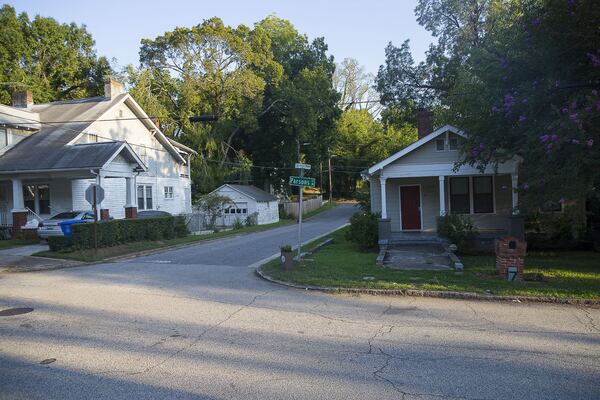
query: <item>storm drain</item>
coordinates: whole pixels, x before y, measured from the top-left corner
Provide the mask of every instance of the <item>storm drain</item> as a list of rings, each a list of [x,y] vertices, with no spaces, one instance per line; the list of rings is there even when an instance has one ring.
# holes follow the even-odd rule
[[[21,308],[11,308],[3,310],[0,310],[0,317],[12,316],[24,314],[32,312],[35,309],[27,307],[23,307]]]

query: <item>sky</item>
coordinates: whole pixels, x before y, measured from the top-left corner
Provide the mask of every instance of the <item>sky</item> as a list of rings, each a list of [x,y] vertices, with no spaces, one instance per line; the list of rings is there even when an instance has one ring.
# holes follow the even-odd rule
[[[346,58],[356,58],[366,71],[375,74],[385,58],[384,49],[389,41],[399,46],[405,39],[410,39],[413,56],[417,62],[423,60],[425,52],[433,40],[427,31],[417,24],[414,11],[417,0],[379,0],[375,1],[335,0],[268,0],[260,1],[240,0],[194,1],[174,0],[152,1],[124,0],[82,1],[14,0],[8,2],[19,12],[27,12],[31,18],[37,15],[52,17],[60,22],[84,24],[94,37],[98,55],[116,59],[120,67],[130,64],[139,65],[138,53],[141,39],[156,37],[179,26],[193,26],[213,16],[221,18],[225,24],[233,26],[244,24],[249,26],[271,14],[291,21],[299,32],[306,34],[310,39],[323,36],[337,63]]]

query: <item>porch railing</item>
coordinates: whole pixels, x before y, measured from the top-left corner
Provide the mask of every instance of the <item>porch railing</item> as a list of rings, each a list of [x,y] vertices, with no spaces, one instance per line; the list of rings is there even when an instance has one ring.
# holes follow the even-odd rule
[[[27,220],[28,222],[35,219],[36,220],[39,222],[43,221],[43,218],[41,217],[36,213],[32,210],[30,208],[26,207],[27,213]]]
[[[12,216],[8,211],[0,210],[0,227],[11,227],[12,225]]]

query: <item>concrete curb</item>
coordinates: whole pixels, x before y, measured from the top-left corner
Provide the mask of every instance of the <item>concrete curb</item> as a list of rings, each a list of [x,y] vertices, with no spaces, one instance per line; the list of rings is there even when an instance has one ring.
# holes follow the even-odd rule
[[[413,289],[385,289],[351,288],[322,287],[309,285],[300,285],[279,280],[273,278],[262,271],[261,266],[255,269],[256,275],[261,278],[272,283],[297,289],[316,291],[331,293],[363,294],[379,296],[403,296],[424,297],[488,301],[521,302],[562,304],[581,305],[600,305],[600,300],[575,298],[538,297],[526,296],[512,296],[486,295],[470,292],[442,291],[437,291]]]

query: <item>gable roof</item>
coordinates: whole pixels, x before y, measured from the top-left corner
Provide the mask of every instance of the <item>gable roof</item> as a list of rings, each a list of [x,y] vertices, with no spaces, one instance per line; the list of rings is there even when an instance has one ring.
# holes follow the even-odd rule
[[[174,141],[170,140],[158,129],[139,105],[128,93],[123,93],[113,98],[97,97],[32,105],[26,109],[21,109],[8,106],[0,106],[0,125],[32,129],[39,129],[13,146],[6,148],[0,158],[0,171],[38,170],[41,166],[40,160],[44,166],[51,167],[58,164],[48,161],[45,165],[42,159],[53,159],[59,164],[80,153],[81,149],[68,149],[77,146],[76,142],[90,125],[99,120],[117,105],[125,103],[155,137],[177,161],[183,163],[187,161],[181,154],[181,149],[177,149],[174,145]]]
[[[466,134],[458,128],[451,125],[445,125],[420,139],[396,153],[387,158],[371,167],[367,170],[368,176],[382,169],[388,165],[396,161],[402,157],[427,143],[441,135],[447,132],[451,132],[466,138]]]
[[[119,154],[125,152],[133,162],[137,163],[142,168],[146,170],[147,168],[131,148],[128,143],[120,141],[111,141],[86,144],[81,144],[66,146],[62,146],[55,151],[41,155],[34,152],[9,152],[0,158],[0,173],[9,173],[31,171],[66,170],[97,169],[104,167],[114,159]]]
[[[259,202],[266,202],[277,201],[278,199],[277,197],[269,193],[254,186],[250,185],[228,184],[224,184],[212,192],[216,192],[225,187],[228,187],[238,192]]]

